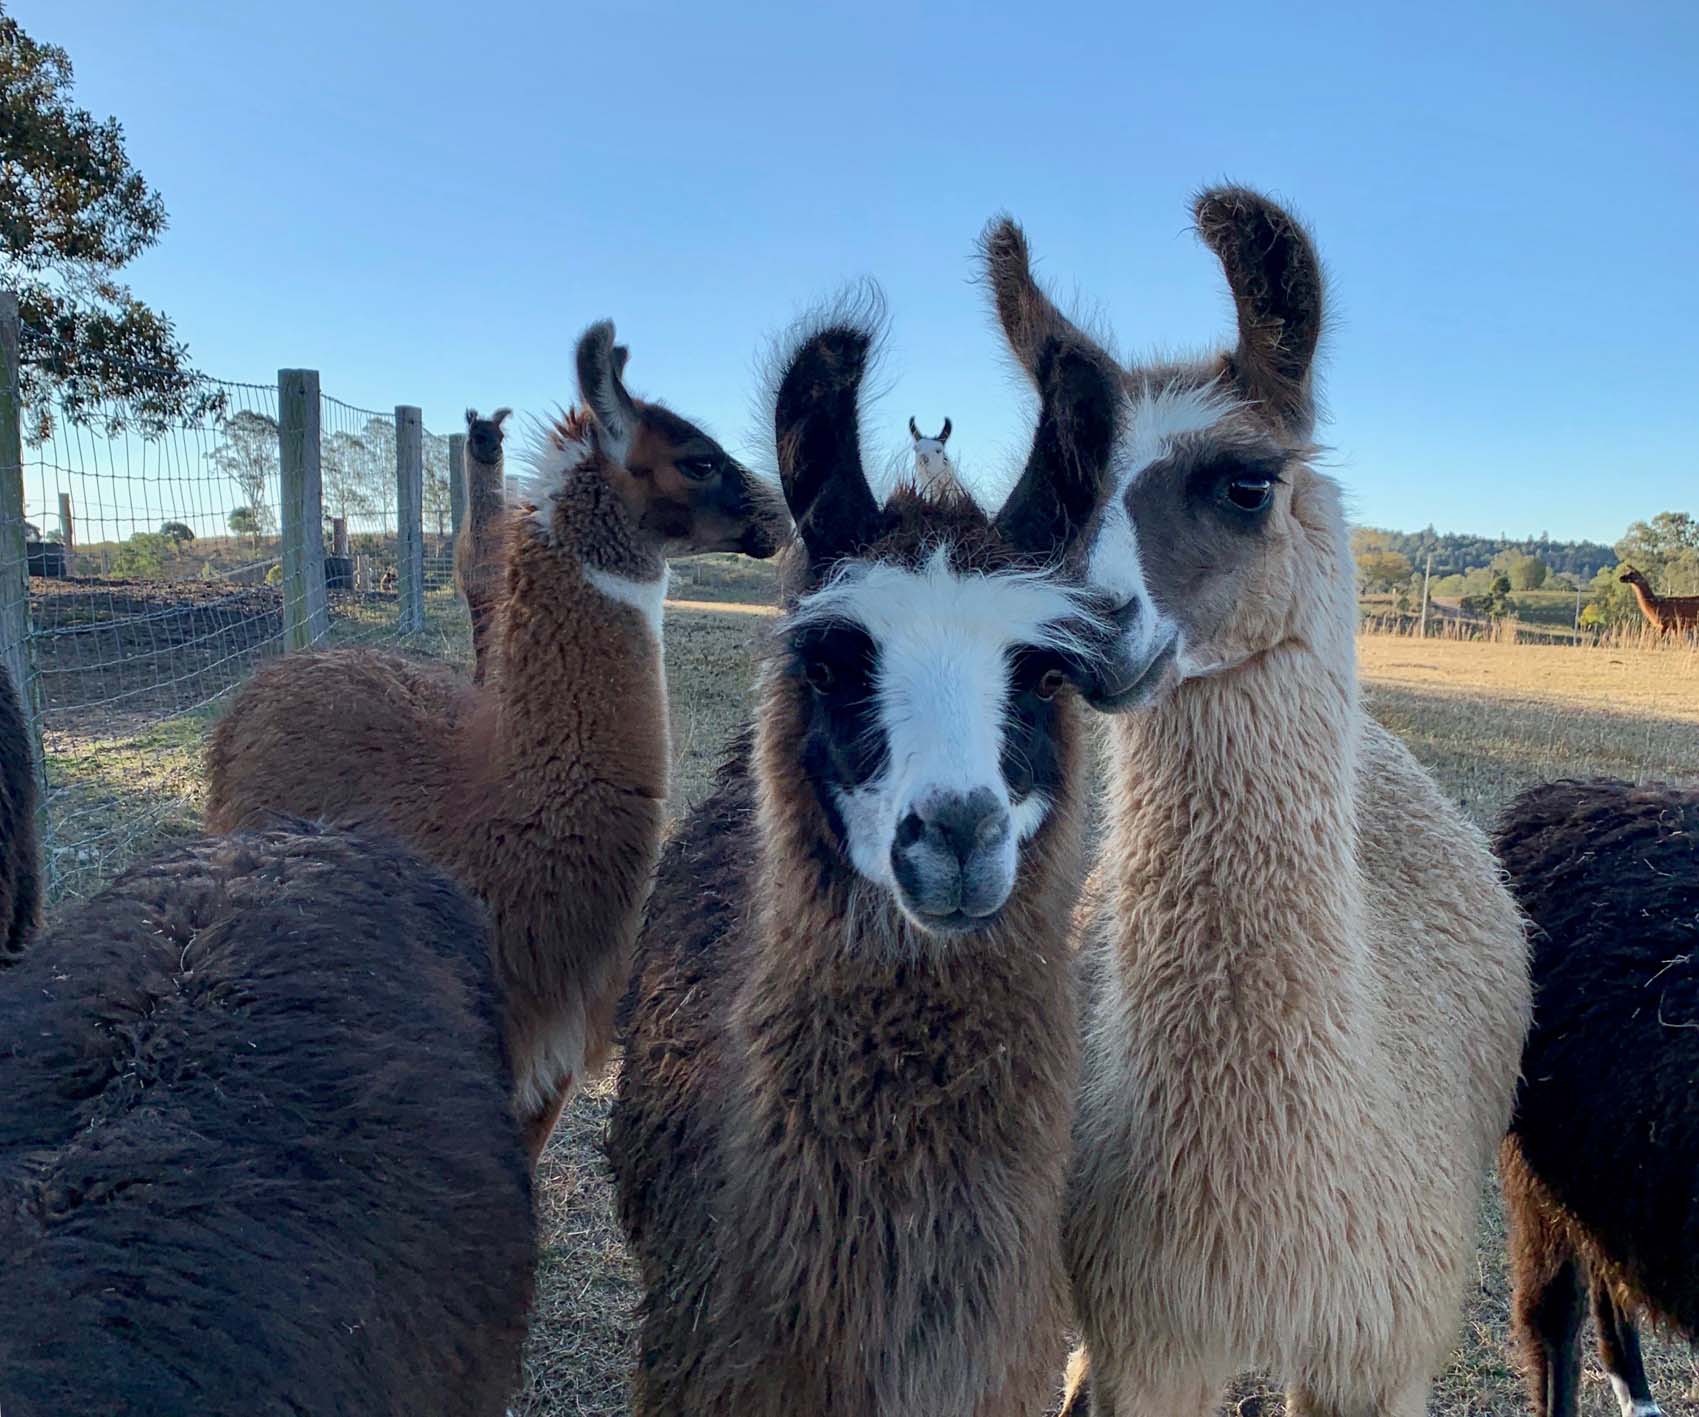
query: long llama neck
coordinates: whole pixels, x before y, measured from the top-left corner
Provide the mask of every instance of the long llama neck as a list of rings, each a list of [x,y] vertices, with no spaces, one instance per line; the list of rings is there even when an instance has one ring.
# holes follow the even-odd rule
[[[661,800],[666,794],[669,750],[660,620],[667,579],[665,558],[645,542],[595,464],[589,462],[570,472],[558,493],[535,514],[510,516],[506,594],[500,631],[500,670],[494,677],[495,726],[507,788],[556,800],[572,796],[570,780],[589,776]]]
[[[1662,598],[1652,592],[1644,580],[1639,577],[1629,583],[1644,617],[1655,627],[1661,628],[1664,608]]]
[[[1190,680],[1152,709],[1117,719],[1112,736],[1111,838],[1104,854],[1112,966],[1136,996],[1174,1003],[1161,1028],[1175,1048],[1217,1048],[1232,1038],[1273,1046],[1308,1029],[1347,1029],[1358,1014],[1352,1000],[1368,986],[1356,844],[1355,782],[1362,726],[1351,639],[1325,650],[1290,641],[1218,676]]]

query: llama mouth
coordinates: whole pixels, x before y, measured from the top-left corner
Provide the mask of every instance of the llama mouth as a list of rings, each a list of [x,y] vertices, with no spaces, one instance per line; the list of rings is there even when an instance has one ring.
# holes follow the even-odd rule
[[[1175,630],[1154,654],[1128,676],[1112,684],[1102,681],[1083,696],[1091,707],[1102,713],[1118,713],[1139,707],[1150,699],[1167,676],[1169,670],[1176,662],[1180,636]]]

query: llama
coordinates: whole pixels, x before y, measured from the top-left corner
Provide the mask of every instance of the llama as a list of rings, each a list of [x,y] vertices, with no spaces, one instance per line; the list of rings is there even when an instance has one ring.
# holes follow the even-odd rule
[[[258,835],[180,844],[68,912],[5,974],[0,992],[0,1332],[0,1409],[11,1417],[249,1411],[499,1415],[516,1384],[531,1297],[534,1241],[529,1171],[507,1099],[509,1081],[483,912],[444,876],[393,843],[302,825]]]
[[[505,601],[489,682],[477,687],[448,670],[382,652],[347,650],[290,655],[254,675],[213,732],[208,758],[208,816],[216,829],[228,830],[274,811],[392,830],[477,893],[491,910],[520,1113],[535,1157],[578,1081],[603,1065],[663,827],[670,755],[661,634],[667,556],[724,549],[771,556],[784,524],[777,497],[695,426],[661,405],[632,399],[620,378],[611,322],[586,332],[576,354],[584,408],[557,421],[535,454],[528,510],[509,518]]]
[[[36,832],[37,788],[31,740],[23,710],[5,666],[0,663],[0,969],[20,957],[39,924],[42,903],[41,876]]]
[[[784,366],[773,407],[778,459],[801,545],[755,714],[709,796],[668,844],[642,935],[625,1028],[626,1053],[608,1139],[625,1227],[645,1283],[634,1413],[918,1417],[922,1414],[1038,1414],[1055,1398],[1065,1346],[1059,1212],[1078,1053],[1065,931],[1080,873],[1085,745],[1066,678],[1088,628],[1079,593],[1042,569],[1060,554],[1065,528],[1084,521],[1114,438],[1115,368],[1059,341],[1041,355],[1042,419],[1025,474],[994,524],[956,487],[929,496],[900,485],[881,509],[861,469],[857,401],[875,340],[870,319],[831,317],[800,338]]]
[[[955,475],[947,454],[946,445],[952,431],[951,421],[947,416],[937,437],[924,437],[920,432],[915,418],[911,415],[908,426],[913,444],[915,461],[914,485],[923,493],[934,492],[946,483],[955,482]]]
[[[1655,594],[1643,573],[1630,566],[1619,578],[1620,583],[1631,585],[1640,609],[1648,624],[1662,635],[1699,632],[1699,596],[1659,596]]]
[[[1635,1316],[1648,1311],[1694,1340],[1699,1332],[1699,1109],[1692,1090],[1699,1060],[1699,790],[1598,780],[1546,784],[1522,793],[1505,814],[1495,845],[1530,921],[1536,1008],[1524,1058],[1515,1116],[1501,1151],[1500,1168],[1511,1235],[1513,1319],[1538,1417],[1575,1417],[1579,1395],[1579,1330],[1588,1293],[1600,1336],[1600,1355],[1625,1417],[1652,1417],[1659,1412],[1642,1364]]]
[[[473,681],[481,684],[486,676],[494,619],[504,586],[505,512],[506,507],[503,424],[512,412],[503,406],[486,419],[470,408],[466,411],[467,429],[463,475],[466,494],[464,523],[455,548],[455,576],[469,612],[474,660]]]
[[[1107,830],[1080,945],[1084,1056],[1065,1240],[1098,1413],[1211,1413],[1228,1378],[1253,1366],[1284,1375],[1295,1413],[1416,1415],[1455,1335],[1483,1181],[1507,1120],[1528,1011],[1527,956],[1520,918],[1483,839],[1361,704],[1355,674],[1353,569],[1336,484],[1312,468],[1313,357],[1323,324],[1322,270],[1308,236],[1287,213],[1253,192],[1225,187],[1199,197],[1197,226],[1225,270],[1239,319],[1237,348],[1198,362],[1129,368],[1123,438],[1106,498],[1083,539],[1088,581],[1107,596],[1122,632],[1114,668],[1089,695],[1112,719]],[[988,238],[993,290],[1017,353],[1041,332],[1072,328],[1034,283],[1022,233],[1005,224]]]

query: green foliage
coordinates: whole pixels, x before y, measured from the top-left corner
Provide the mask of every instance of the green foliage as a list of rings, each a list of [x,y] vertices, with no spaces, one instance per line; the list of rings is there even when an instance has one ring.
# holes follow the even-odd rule
[[[1465,614],[1481,616],[1494,620],[1515,615],[1515,606],[1510,595],[1511,587],[1509,577],[1503,574],[1493,577],[1486,592],[1482,594],[1463,596],[1459,606]]]
[[[182,522],[178,521],[166,521],[159,529],[159,534],[178,546],[191,542],[195,539],[192,529]]]
[[[1401,553],[1374,549],[1366,549],[1357,553],[1356,560],[1359,579],[1365,590],[1386,591],[1410,579],[1413,569],[1409,558]]]
[[[1414,534],[1381,528],[1355,527],[1350,531],[1353,555],[1367,549],[1401,552],[1419,572],[1431,551],[1436,580],[1492,565],[1500,553],[1513,552],[1538,559],[1551,571],[1561,571],[1587,579],[1615,558],[1611,548],[1597,542],[1555,542],[1543,533],[1538,538],[1491,538],[1459,533],[1438,533],[1432,526]],[[1435,593],[1454,594],[1458,591],[1439,591]]]
[[[1533,556],[1512,552],[1495,557],[1494,568],[1501,570],[1507,576],[1512,591],[1526,591],[1537,590],[1543,587],[1548,577],[1548,569],[1544,562]]]
[[[138,579],[159,575],[175,551],[175,544],[168,537],[157,532],[138,532],[120,546],[112,562],[112,572],[117,576]]]
[[[244,505],[234,508],[228,515],[227,520],[231,530],[235,535],[250,537],[256,545],[261,529],[261,521],[252,508]]]
[[[251,532],[238,532],[256,537],[275,529],[268,493],[280,470],[277,423],[266,414],[244,409],[225,419],[220,426],[221,439],[211,456],[213,466],[235,484],[244,501],[239,509],[248,513],[254,524]]]
[[[119,270],[157,243],[167,224],[162,198],[131,165],[117,119],[98,120],[72,100],[73,70],[65,50],[28,37],[0,2],[0,285],[17,291],[23,323],[23,391],[29,437],[43,441],[54,429],[54,399],[67,417],[116,432],[133,423],[145,432],[160,432],[172,419],[214,416],[225,406],[222,392],[187,368],[187,353],[167,317],[139,301],[116,277]]]
[[[283,572],[280,562],[269,567],[265,576],[265,584],[269,586],[281,586],[283,579]]]

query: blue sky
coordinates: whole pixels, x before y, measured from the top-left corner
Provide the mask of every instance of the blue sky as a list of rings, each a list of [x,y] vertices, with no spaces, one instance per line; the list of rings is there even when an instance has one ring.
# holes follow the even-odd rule
[[[1310,220],[1332,275],[1334,323],[1322,379],[1333,459],[1361,522],[1613,540],[1630,520],[1699,502],[1699,5],[1667,4],[1194,5],[576,4],[295,0],[290,6],[185,0],[8,0],[26,30],[70,49],[83,105],[124,122],[133,158],[166,198],[172,230],[130,273],[137,292],[171,313],[201,367],[224,378],[268,380],[280,364],[319,367],[326,392],[368,407],[419,402],[433,431],[454,431],[466,404],[538,410],[569,399],[572,340],[589,320],[612,315],[632,349],[629,381],[753,453],[760,352],[793,315],[863,274],[884,285],[894,323],[886,385],[872,422],[897,455],[909,413],[930,427],[949,414],[966,475],[995,496],[1021,455],[1032,415],[971,281],[973,240],[990,214],[1007,209],[1026,225],[1046,275],[1134,352],[1208,347],[1228,335],[1231,314],[1217,268],[1188,231],[1188,194],[1224,176],[1277,193]]]

